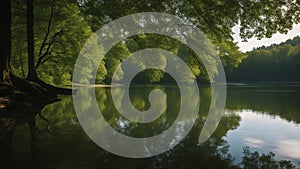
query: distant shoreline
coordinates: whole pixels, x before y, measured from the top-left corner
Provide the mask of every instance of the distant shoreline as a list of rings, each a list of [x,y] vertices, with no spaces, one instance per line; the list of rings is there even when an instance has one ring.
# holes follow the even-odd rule
[[[300,80],[299,82],[291,81],[282,82],[266,81],[250,81],[248,82],[227,82],[226,85],[300,85]],[[74,84],[72,85],[67,85],[65,86],[72,87],[99,87],[106,88],[117,87],[124,86],[121,84],[113,84],[115,85],[107,84],[91,84],[87,85],[79,84]],[[177,86],[177,84],[175,83],[138,83],[132,83],[131,86],[145,86],[162,85]],[[199,85],[211,85],[208,83],[196,83]]]

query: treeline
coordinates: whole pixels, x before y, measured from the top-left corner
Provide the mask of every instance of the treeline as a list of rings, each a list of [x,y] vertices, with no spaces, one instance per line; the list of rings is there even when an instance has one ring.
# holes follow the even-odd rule
[[[255,82],[272,81],[276,82],[289,81],[300,81],[300,37],[298,36],[294,38],[282,43],[278,44],[274,44],[268,47],[265,46],[257,48],[250,52],[246,53],[247,56],[238,67],[238,68],[231,73],[232,74],[227,75],[228,81],[237,82]]]

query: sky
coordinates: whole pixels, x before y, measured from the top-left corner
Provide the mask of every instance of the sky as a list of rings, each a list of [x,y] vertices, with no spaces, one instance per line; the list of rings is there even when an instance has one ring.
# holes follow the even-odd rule
[[[264,38],[260,40],[255,39],[257,38],[252,38],[247,41],[249,42],[242,42],[241,38],[239,36],[239,31],[238,26],[236,26],[232,29],[234,33],[235,33],[233,37],[235,42],[238,42],[238,46],[240,47],[240,51],[244,52],[249,51],[250,51],[255,47],[259,47],[265,45],[263,46],[268,46],[275,43],[276,44],[283,42],[294,37],[298,35],[300,36],[300,24],[296,24],[298,25],[294,25],[292,30],[291,30],[286,34],[281,34],[277,33],[272,36],[271,38]]]

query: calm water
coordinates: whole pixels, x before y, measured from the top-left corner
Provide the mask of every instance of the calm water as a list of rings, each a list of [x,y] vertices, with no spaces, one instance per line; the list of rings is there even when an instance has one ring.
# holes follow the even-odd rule
[[[143,159],[131,159],[114,155],[103,150],[90,140],[81,127],[77,119],[72,102],[72,97],[63,97],[61,101],[47,106],[43,109],[42,113],[50,123],[46,131],[47,123],[38,116],[35,117],[38,130],[36,137],[32,135],[26,120],[15,128],[12,137],[7,146],[12,146],[11,158],[4,164],[0,164],[0,168],[6,169],[8,165],[18,168],[63,169],[117,169],[122,168],[126,169],[151,168],[189,169],[206,168],[243,168],[242,162],[251,167],[254,161],[261,161],[256,165],[267,164],[271,169],[273,164],[282,160],[289,160],[294,165],[299,166],[300,158],[300,85],[296,84],[283,85],[283,84],[262,85],[230,84],[228,89],[226,109],[217,129],[209,140],[202,144],[198,145],[198,138],[209,109],[211,95],[209,86],[200,86],[201,97],[199,114],[194,126],[186,138],[173,149],[157,156]],[[172,125],[178,113],[180,100],[179,89],[175,86],[135,86],[130,88],[130,100],[137,110],[146,110],[151,106],[147,98],[150,91],[156,88],[163,90],[167,95],[167,109],[159,118],[148,124],[133,123],[120,116],[116,110],[112,101],[109,88],[96,88],[96,94],[99,108],[101,109],[106,120],[118,131],[134,137],[147,137],[159,134]],[[191,104],[193,104],[193,95],[191,95]],[[122,97],[122,89],[120,89],[120,97]],[[269,151],[273,153],[268,156]],[[34,118],[28,120],[34,121]]]

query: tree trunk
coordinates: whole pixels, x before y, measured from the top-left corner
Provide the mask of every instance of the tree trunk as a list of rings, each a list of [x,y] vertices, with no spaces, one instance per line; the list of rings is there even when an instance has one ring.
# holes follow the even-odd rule
[[[35,80],[37,79],[36,68],[35,70],[34,53],[34,1],[32,0],[27,0],[27,35],[28,53],[28,72],[27,79],[30,80]]]
[[[27,32],[28,54],[28,72],[27,79],[36,83],[34,83],[21,79],[13,75],[10,69],[10,63],[9,63],[11,55],[11,0],[2,0],[0,7],[0,17],[1,15],[0,24],[0,35],[1,39],[0,44],[0,97],[2,96],[11,94],[5,88],[2,92],[1,88],[8,85],[2,83],[5,82],[11,84],[19,90],[30,95],[30,96],[39,100],[51,100],[56,97],[56,94],[71,94],[72,90],[68,89],[58,88],[47,84],[38,78],[35,67],[34,56],[34,0],[27,0]]]
[[[1,27],[0,28],[0,35],[1,39],[0,44],[0,82],[4,82],[7,75],[6,75],[8,71],[7,71],[9,67],[9,63],[8,62],[10,57],[11,51],[11,4],[10,0],[5,0],[1,2],[0,9],[0,14],[1,18],[0,23]]]

